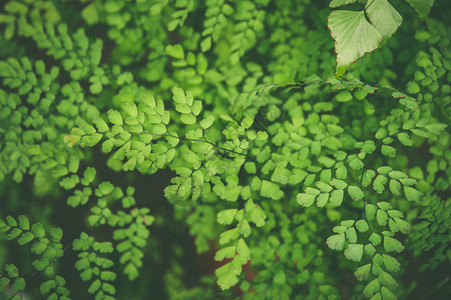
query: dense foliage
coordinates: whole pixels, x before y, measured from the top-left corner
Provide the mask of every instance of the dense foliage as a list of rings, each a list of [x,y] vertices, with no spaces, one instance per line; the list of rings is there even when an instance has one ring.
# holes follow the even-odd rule
[[[451,6],[444,1],[422,0],[295,0],[206,0],[5,0],[0,3],[0,268],[0,299],[407,299],[451,298],[450,268],[451,256],[451,160],[449,123],[451,114]]]

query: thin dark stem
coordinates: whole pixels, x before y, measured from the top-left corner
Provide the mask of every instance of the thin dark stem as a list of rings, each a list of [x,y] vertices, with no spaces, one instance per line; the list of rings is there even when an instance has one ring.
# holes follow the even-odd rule
[[[205,139],[197,139],[185,138],[176,136],[169,134],[153,134],[149,132],[143,131],[143,133],[149,134],[162,137],[170,137],[177,138],[180,140],[185,141],[200,142],[204,142],[209,144],[223,151],[224,151],[236,154],[238,155],[247,156],[247,154],[236,152],[236,151],[224,148],[216,144]]]
[[[367,9],[373,4],[375,0],[372,0],[369,5],[367,5],[365,9]]]

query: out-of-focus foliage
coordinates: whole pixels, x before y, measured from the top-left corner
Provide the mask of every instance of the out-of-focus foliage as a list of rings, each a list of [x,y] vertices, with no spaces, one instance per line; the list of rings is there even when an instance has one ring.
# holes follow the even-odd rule
[[[451,179],[450,123],[451,107],[451,28],[447,20],[451,8],[442,1],[335,0],[331,1],[131,0],[5,0],[0,5],[0,249],[0,297],[7,299],[356,299],[392,299],[450,297]]]

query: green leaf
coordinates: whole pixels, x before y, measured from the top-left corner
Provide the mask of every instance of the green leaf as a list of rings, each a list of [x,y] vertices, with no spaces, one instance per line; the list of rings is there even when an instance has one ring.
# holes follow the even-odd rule
[[[382,175],[378,175],[375,179],[373,183],[373,189],[379,194],[381,194],[385,189],[385,184],[386,184],[388,180],[386,176]]]
[[[135,103],[131,102],[124,102],[126,103],[122,103],[121,107],[126,113],[133,117],[137,117],[138,113],[137,108]]]
[[[9,216],[6,217],[6,221],[8,225],[12,227],[16,227],[17,226],[17,222],[16,221],[13,217],[9,215]]]
[[[9,284],[11,280],[5,277],[1,277],[0,280],[0,291],[3,291],[8,284]]]
[[[296,195],[297,202],[298,204],[303,206],[305,207],[309,207],[313,204],[316,197],[315,195],[308,194],[304,193],[300,193]]]
[[[405,186],[409,187],[416,184],[417,182],[417,180],[412,178],[401,178],[403,179],[399,179],[400,183]]]
[[[102,194],[103,195],[107,195],[111,193],[113,191],[114,187],[110,182],[106,181],[99,184],[98,189]]]
[[[67,144],[71,147],[72,147],[77,144],[77,143],[81,138],[80,136],[68,135],[66,135],[63,140],[65,144]]]
[[[96,9],[96,5],[93,3],[91,3],[91,4],[87,6],[81,11],[81,15],[84,20],[87,24],[92,25],[98,22],[98,14]]]
[[[205,39],[204,38],[200,44],[201,48],[202,53],[203,52],[204,52],[208,51],[211,47],[211,36],[207,36]]]
[[[416,94],[420,92],[421,90],[419,86],[416,81],[409,81],[407,85],[407,92],[410,94]]]
[[[366,187],[371,184],[372,180],[376,175],[376,171],[375,173],[374,170],[369,169],[364,172],[363,177],[361,180],[363,188],[364,187]]]
[[[323,192],[328,193],[333,189],[330,185],[320,181],[316,182],[316,184],[317,188]]]
[[[104,281],[114,281],[116,277],[116,274],[114,272],[110,271],[102,271],[100,274],[100,278]]]
[[[122,125],[123,123],[122,117],[119,111],[112,109],[111,108],[108,112],[108,117],[109,121],[113,124]]]
[[[355,225],[355,226],[360,232],[364,232],[368,231],[369,227],[367,222],[364,220],[358,220]]]
[[[165,133],[166,133],[167,128],[166,127],[164,124],[160,123],[161,124],[154,124],[156,125],[152,126],[152,130],[151,132],[152,134],[161,135]]]
[[[387,300],[396,300],[398,299],[389,289],[384,286],[382,286],[381,291],[382,299]]]
[[[200,126],[204,129],[208,129],[213,123],[215,119],[213,116],[214,115],[209,115],[200,122]]]
[[[401,232],[405,234],[410,233],[410,224],[404,220],[403,220],[399,218],[396,218],[394,219],[397,225]]]
[[[434,0],[407,0],[407,1],[415,10],[422,19],[426,18],[432,6],[433,6]]]
[[[354,220],[344,220],[346,221],[342,221],[340,224],[340,225],[345,227],[348,228],[354,226],[355,222]]]
[[[201,170],[195,170],[197,171],[193,172],[192,179],[193,177],[193,182],[194,186],[198,187],[202,187],[204,183],[204,176]]]
[[[361,244],[349,244],[347,249],[344,252],[345,257],[349,260],[356,261],[354,262],[358,262],[362,259],[363,253],[363,245]]]
[[[8,264],[5,266],[5,270],[10,278],[15,278],[19,276],[19,272],[17,268],[14,264]]]
[[[388,216],[387,212],[386,212],[382,210],[377,210],[376,218],[379,225],[380,226],[384,226],[386,225],[388,220]]]
[[[32,247],[31,250],[32,252],[36,254],[40,254],[44,252],[47,248],[48,244],[44,242],[35,242]]]
[[[396,149],[394,147],[386,145],[382,145],[381,152],[384,155],[390,157],[395,157],[396,155]]]
[[[103,89],[102,87],[102,83],[100,81],[96,81],[91,84],[89,89],[92,94],[99,94],[101,93]]]
[[[382,240],[380,235],[375,233],[372,233],[370,237],[369,236],[369,241],[375,246],[379,245],[380,244]]]
[[[396,180],[392,179],[391,178],[389,185],[390,191],[395,195],[400,195],[401,184]]]
[[[101,281],[99,279],[95,279],[97,280],[94,280],[91,284],[88,289],[88,292],[92,294],[99,290],[101,286]]]
[[[219,243],[221,245],[222,245],[226,244],[232,240],[236,240],[239,236],[239,232],[238,228],[235,228],[224,231],[220,236]]]
[[[15,279],[13,284],[12,284],[11,288],[16,291],[23,291],[25,288],[25,279],[20,277]]]
[[[391,169],[393,168],[386,166],[382,166],[384,167],[379,167],[377,170],[378,173],[381,174],[386,175],[393,170]]]
[[[81,181],[82,184],[86,186],[88,186],[94,179],[96,175],[96,170],[92,167],[87,167],[84,172],[83,174],[83,178]]]
[[[324,156],[320,156],[318,159],[318,163],[319,162],[325,166],[326,168],[330,168],[335,164],[335,160],[332,159],[328,157]]]
[[[165,49],[165,52],[170,56],[179,59],[184,59],[184,56],[185,58],[183,47],[179,44],[175,44],[177,45],[167,45]]]
[[[129,280],[133,280],[137,278],[139,274],[137,267],[133,264],[132,263],[128,263],[125,267],[124,269],[124,273],[127,275]]]
[[[113,138],[114,139],[110,139],[103,142],[102,147],[102,152],[107,153],[111,152],[113,148],[115,139]]]
[[[342,165],[336,169],[336,177],[340,179],[346,179],[347,177],[347,168],[343,165]]]
[[[230,246],[228,247],[222,248],[217,251],[214,258],[217,261],[221,261],[225,259],[226,258],[231,258],[235,256],[236,247],[234,246]]]
[[[408,133],[404,132],[401,132],[397,134],[397,136],[399,140],[403,145],[408,146],[412,146],[412,141],[409,136]]]
[[[378,202],[377,205],[381,210],[386,211],[392,208],[392,206],[389,202],[381,201],[382,202]]]
[[[364,11],[357,11],[335,10],[330,15],[328,19],[328,25],[335,42],[335,47],[337,54],[337,66],[336,77],[341,77],[344,73],[349,65],[365,54],[371,52],[376,49],[382,41],[382,37],[378,31],[366,20]]]
[[[417,202],[421,201],[422,197],[423,199],[423,194],[414,188],[408,186],[404,186],[404,193],[407,199],[407,200]]]
[[[191,109],[192,113],[196,116],[198,116],[202,109],[202,102],[198,100],[197,100],[192,104]]]
[[[43,225],[39,223],[37,223],[32,226],[32,231],[36,237],[41,238],[45,237],[45,230]]]
[[[284,271],[282,270],[280,270],[274,275],[273,282],[276,285],[282,285],[286,283],[286,276]],[[323,287],[322,285],[320,288],[320,290],[322,286]]]
[[[330,194],[328,193],[320,193],[322,194],[318,195],[316,205],[319,207],[324,207],[327,203],[329,199]]]
[[[387,129],[384,127],[382,127],[378,129],[375,135],[376,139],[382,139],[386,137],[388,133]]]
[[[403,246],[401,242],[393,238],[386,236],[384,238],[384,249],[388,252],[395,252],[399,253],[403,251],[405,247]]]
[[[50,231],[51,236],[56,240],[58,241],[61,240],[62,236],[63,236],[63,232],[61,228],[56,227],[54,228]]]
[[[190,114],[183,113],[180,118],[180,120],[182,123],[189,124],[195,124],[196,122],[196,118],[193,114],[189,113]]]
[[[357,280],[361,281],[364,280],[368,279],[371,273],[371,264],[367,264],[357,268],[357,269],[354,274]]]
[[[34,237],[33,233],[29,232],[24,232],[17,241],[19,245],[23,245],[26,244],[34,239]]]
[[[40,286],[40,288],[41,294],[45,295],[46,294],[50,292],[50,291],[56,287],[56,283],[55,280],[50,280],[43,282]]]
[[[358,201],[356,200],[361,200],[364,196],[364,194],[362,190],[358,187],[357,186],[353,186],[349,185],[347,189],[348,193],[353,200]]]
[[[16,227],[17,228],[14,228],[8,233],[6,238],[8,239],[6,240],[12,240],[17,238],[22,232],[22,230]]]
[[[376,0],[372,1],[367,1],[366,7],[366,12],[370,21],[373,26],[381,35],[383,40],[387,41],[397,29],[401,24],[403,19],[400,15],[387,0]]]
[[[387,255],[384,254],[383,257],[384,264],[387,270],[391,272],[398,272],[400,269],[400,264],[397,259],[391,256]]]
[[[400,179],[409,177],[404,173],[400,171],[393,171],[388,174],[391,178],[396,179]]]
[[[216,269],[215,273],[218,278],[217,282],[220,287],[222,290],[226,290],[238,283],[238,279],[232,267],[232,262],[231,262],[227,264],[217,269]]]
[[[342,190],[346,188],[348,184],[345,181],[337,179],[333,178],[335,179],[333,179],[328,183],[331,185],[340,190]]]
[[[378,210],[376,205],[371,204],[367,204],[365,207],[365,214],[368,219],[369,220],[373,220],[375,218],[377,210]]]
[[[136,157],[132,157],[132,158],[128,160],[128,161],[123,164],[122,169],[125,171],[130,171],[134,170],[136,165],[137,159]]]
[[[90,147],[94,147],[101,139],[103,137],[102,134],[98,133],[95,133],[88,137],[87,141],[87,145]]]
[[[184,91],[181,88],[175,87],[172,90],[173,96],[173,100],[177,103],[182,104],[186,104],[187,102]]]
[[[250,251],[248,247],[243,238],[240,238],[237,243],[236,250],[239,256],[240,260],[243,265],[247,263],[250,259],[251,258]]]
[[[340,251],[344,249],[345,241],[345,235],[343,234],[336,234],[331,236],[325,241],[330,249],[338,250]]]
[[[251,220],[257,227],[260,227],[264,225],[265,223],[266,216],[264,212],[260,206],[258,206],[254,205],[254,206],[251,210],[250,214]]]
[[[332,190],[331,196],[329,201],[332,205],[336,206],[340,206],[343,200],[344,192],[343,190],[334,190],[333,192]]]
[[[366,286],[363,291],[363,295],[364,294],[366,298],[371,298],[371,296],[380,290],[380,284],[378,280],[376,278],[366,285]]]
[[[350,243],[356,243],[357,241],[357,234],[355,228],[351,227],[346,230],[346,236]]]
[[[36,270],[41,271],[46,267],[50,264],[49,263],[48,259],[44,258],[43,258],[39,260],[35,260],[33,263],[33,267],[34,266]]]
[[[28,219],[25,215],[21,215],[18,217],[19,221],[19,227],[23,230],[29,230],[30,228],[30,224]]]
[[[353,98],[352,94],[348,91],[343,91],[345,92],[338,93],[335,98],[338,102],[348,102],[353,99]]]
[[[396,281],[391,275],[386,272],[383,271],[379,274],[378,279],[380,283],[388,288],[393,290],[397,288],[398,286],[397,282]]]
[[[357,170],[359,170],[363,168],[364,166],[363,162],[358,158],[356,158],[351,161],[350,161],[349,165],[352,169]]]
[[[79,158],[75,156],[71,156],[69,160],[69,163],[68,168],[69,172],[73,173],[77,173],[79,166],[80,160]],[[79,177],[77,176],[76,176],[77,178]]]
[[[177,103],[175,109],[176,107],[176,109],[179,113],[183,113],[187,114],[191,113],[191,108],[188,104],[184,103]]]
[[[262,183],[260,191],[260,195],[264,197],[270,198],[274,200],[278,200],[282,198],[283,197],[283,193],[280,189],[279,185],[276,184],[272,182],[266,180],[262,180]]]
[[[232,223],[235,216],[238,210],[236,209],[228,209],[220,211],[217,215],[217,222],[220,224],[226,225],[230,225]]]

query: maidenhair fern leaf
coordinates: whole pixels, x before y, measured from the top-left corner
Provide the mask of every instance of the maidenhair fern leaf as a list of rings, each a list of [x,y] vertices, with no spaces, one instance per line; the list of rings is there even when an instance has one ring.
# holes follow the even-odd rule
[[[344,252],[345,257],[350,260],[357,262],[358,262],[362,259],[363,253],[363,245],[359,244],[349,244],[347,249]]]

